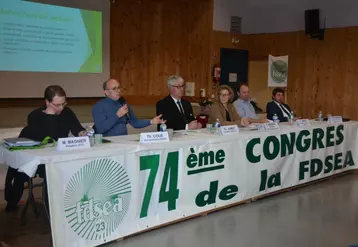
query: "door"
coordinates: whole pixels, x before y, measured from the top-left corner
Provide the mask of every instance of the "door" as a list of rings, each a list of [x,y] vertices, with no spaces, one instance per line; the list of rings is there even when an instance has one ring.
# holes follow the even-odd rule
[[[235,100],[237,97],[237,89],[240,83],[248,83],[248,51],[246,50],[231,49],[225,48],[221,48],[220,53],[220,64],[221,70],[220,81],[220,85],[229,85],[233,88],[235,95]]]

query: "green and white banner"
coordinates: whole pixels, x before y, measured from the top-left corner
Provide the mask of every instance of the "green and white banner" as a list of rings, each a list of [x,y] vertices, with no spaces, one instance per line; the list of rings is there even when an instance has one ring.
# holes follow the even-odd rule
[[[287,87],[288,71],[288,56],[284,56],[276,57],[269,55],[268,62],[268,87]]]
[[[172,143],[158,148],[159,145],[148,145],[124,146],[111,156],[102,157],[100,152],[97,158],[87,158],[79,155],[78,159],[51,164],[47,166],[53,239],[54,246],[95,246],[160,225],[236,203],[251,198],[316,180],[352,169],[357,169],[358,151],[358,123],[347,123],[343,125],[313,127],[309,129],[294,129],[290,131],[270,132],[257,132],[256,137],[237,136],[214,136],[211,140],[189,142],[185,145]]]

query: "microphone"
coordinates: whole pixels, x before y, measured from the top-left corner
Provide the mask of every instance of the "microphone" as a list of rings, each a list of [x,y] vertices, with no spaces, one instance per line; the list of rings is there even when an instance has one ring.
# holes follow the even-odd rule
[[[122,97],[121,96],[118,100],[119,103],[124,106],[126,104],[126,100]],[[130,116],[128,112],[127,111],[126,115],[129,120],[130,118]]]

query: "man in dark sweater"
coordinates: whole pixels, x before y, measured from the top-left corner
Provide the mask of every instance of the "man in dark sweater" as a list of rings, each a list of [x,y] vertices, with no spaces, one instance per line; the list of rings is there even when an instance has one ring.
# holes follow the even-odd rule
[[[64,138],[68,137],[70,131],[74,136],[83,136],[87,134],[72,110],[66,107],[66,92],[59,86],[54,85],[47,87],[44,94],[46,106],[37,109],[30,113],[27,120],[28,124],[20,133],[19,137],[29,138],[40,142],[48,136],[56,140],[59,138]],[[9,167],[6,178],[5,185],[5,199],[8,203],[5,211],[10,211],[15,210],[20,199],[23,193],[24,183],[30,178],[25,174]],[[44,165],[40,165],[37,172],[42,177],[46,176],[45,175]]]

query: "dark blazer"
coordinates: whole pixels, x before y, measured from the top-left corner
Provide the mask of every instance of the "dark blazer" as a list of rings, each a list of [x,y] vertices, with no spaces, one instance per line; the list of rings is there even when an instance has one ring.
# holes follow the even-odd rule
[[[272,120],[275,113],[277,115],[281,123],[282,122],[287,122],[288,120],[289,119],[285,118],[280,107],[273,101],[267,103],[266,108],[267,119]],[[282,104],[290,113],[291,111],[290,107],[286,104]]]
[[[162,114],[162,119],[166,120],[166,124],[168,129],[178,130],[182,130],[185,129],[186,125],[195,119],[193,115],[193,110],[191,104],[187,101],[183,99],[181,99],[181,103],[184,110],[185,116],[182,115],[179,110],[176,103],[169,94],[168,96],[162,99],[156,103],[156,113],[157,115]],[[159,125],[157,126],[158,130],[159,130]]]

